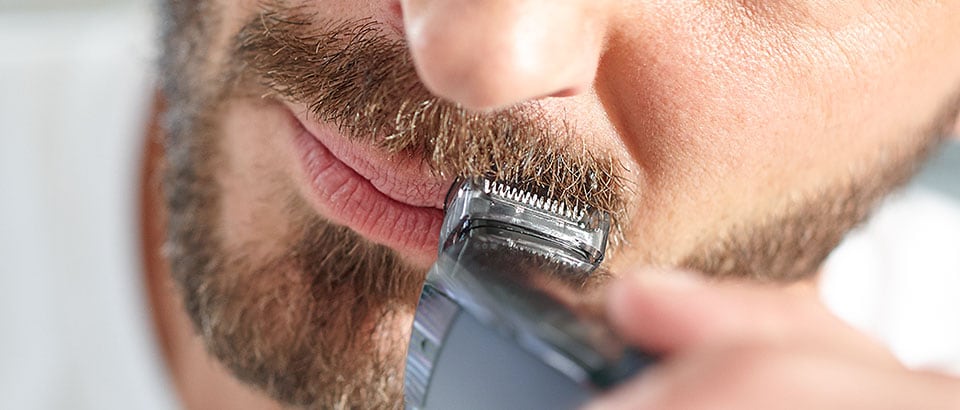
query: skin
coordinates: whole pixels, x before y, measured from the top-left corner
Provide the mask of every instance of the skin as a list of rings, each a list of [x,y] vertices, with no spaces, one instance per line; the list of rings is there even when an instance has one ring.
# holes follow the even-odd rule
[[[956,119],[955,107],[960,83],[960,4],[930,1],[654,2],[599,0],[399,1],[310,1],[315,21],[374,20],[389,38],[405,41],[418,79],[429,93],[473,111],[489,113],[511,107],[536,105],[547,121],[575,123],[577,143],[615,153],[627,183],[621,245],[612,252],[605,267],[621,280],[608,285],[607,310],[616,329],[637,345],[665,356],[662,366],[595,404],[599,408],[781,408],[802,403],[801,408],[855,408],[930,404],[926,408],[958,406],[958,382],[939,375],[904,369],[880,346],[842,324],[818,303],[808,284],[787,288],[781,283],[810,280],[822,255],[794,255],[786,261],[772,259],[729,269],[695,260],[730,237],[741,237],[810,204],[851,197],[864,205],[842,219],[851,226],[881,192],[900,182],[917,160]],[[305,190],[305,180],[284,134],[290,132],[288,102],[255,83],[241,82],[212,120],[224,135],[216,174],[222,190],[217,225],[226,252],[254,261],[271,260],[287,251],[285,239],[299,232],[301,220],[290,216],[288,198]],[[204,60],[195,71],[211,78],[228,62],[234,35],[261,10],[254,1],[221,1],[212,9],[217,23]],[[405,307],[390,310],[389,320],[368,325],[380,332],[373,351],[388,361],[401,355],[416,293],[415,286]],[[395,241],[366,238],[391,248],[409,270],[422,273],[432,262],[434,250],[399,246]],[[168,329],[182,329],[185,321],[161,323],[161,333],[173,334],[169,356],[198,355],[198,342]],[[698,267],[714,277],[737,277],[704,283],[681,274],[650,273],[643,265]],[[813,212],[801,212],[800,226],[833,223]],[[877,185],[877,195],[848,195],[849,187]],[[309,213],[337,220],[328,209],[308,203]],[[197,384],[178,384],[190,407]],[[821,241],[827,251],[845,228]],[[209,372],[210,381],[228,377],[221,369]],[[213,383],[213,390],[230,391],[238,386]],[[774,284],[740,283],[745,276]]]
[[[479,109],[503,106],[546,95],[582,90],[582,94],[557,104],[603,107],[604,112],[583,114],[592,125],[615,128],[621,144],[641,168],[643,182],[634,236],[657,244],[657,254],[684,255],[694,251],[700,236],[714,236],[700,221],[743,220],[782,206],[783,198],[816,189],[882,150],[905,142],[902,129],[919,126],[956,88],[956,52],[946,33],[957,16],[929,3],[907,7],[885,2],[840,5],[821,2],[785,2],[762,6],[729,1],[712,7],[694,3],[689,8],[636,2],[564,2],[577,12],[556,12],[551,1],[453,2],[403,1],[412,54],[423,83],[435,93]],[[640,250],[620,257],[621,266],[659,259]],[[535,24],[552,28],[542,38],[523,30],[535,18],[549,21]],[[524,48],[543,51],[535,66],[524,62],[529,54],[509,50],[525,43]],[[465,7],[478,9],[475,17],[464,19],[458,11]],[[954,62],[931,68],[930,62],[947,58]],[[919,103],[914,110],[902,110],[908,101]],[[462,21],[455,30],[443,22]],[[481,50],[475,54],[457,50]]]
[[[723,409],[756,408],[786,409],[807,408],[839,409],[848,408],[890,409],[913,408],[948,409],[960,405],[960,382],[937,372],[905,369],[883,346],[832,316],[808,289],[773,289],[752,283],[707,283],[688,272],[647,271],[620,281],[610,286],[608,313],[620,333],[639,346],[662,352],[668,357],[667,362],[587,406],[589,410],[640,409]]]

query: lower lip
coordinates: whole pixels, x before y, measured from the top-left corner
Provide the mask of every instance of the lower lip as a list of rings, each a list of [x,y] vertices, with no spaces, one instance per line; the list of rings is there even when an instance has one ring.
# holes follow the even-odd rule
[[[436,254],[439,233],[443,215],[442,210],[430,207],[419,207],[400,202],[377,190],[370,181],[363,177],[335,156],[307,130],[297,123],[299,129],[294,140],[309,187],[309,200],[328,220],[348,227],[367,239],[399,251],[405,259],[429,263]]]

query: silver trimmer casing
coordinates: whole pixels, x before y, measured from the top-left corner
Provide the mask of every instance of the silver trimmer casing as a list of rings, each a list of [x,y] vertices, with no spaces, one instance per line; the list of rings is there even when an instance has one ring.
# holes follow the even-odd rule
[[[608,214],[581,207],[568,207],[556,201],[481,178],[462,179],[447,195],[438,259],[428,273],[416,313],[408,349],[404,381],[406,409],[426,410],[443,409],[572,409],[581,406],[589,397],[630,377],[653,361],[650,357],[627,348],[591,310],[580,308],[579,289],[603,260],[610,223]]]

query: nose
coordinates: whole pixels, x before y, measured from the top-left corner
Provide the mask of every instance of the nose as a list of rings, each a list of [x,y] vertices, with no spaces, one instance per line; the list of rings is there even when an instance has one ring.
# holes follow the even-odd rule
[[[405,33],[417,71],[424,85],[434,94],[473,109],[493,109],[543,97],[575,95],[589,88],[595,76],[605,36],[609,11],[608,0],[401,0]]]

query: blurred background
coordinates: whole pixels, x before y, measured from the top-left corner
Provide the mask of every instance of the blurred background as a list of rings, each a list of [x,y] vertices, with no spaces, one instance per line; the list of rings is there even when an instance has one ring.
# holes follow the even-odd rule
[[[155,80],[157,18],[153,2],[145,0],[0,0],[0,409],[166,409],[178,407],[155,342],[143,285],[138,227],[137,192],[145,127]],[[953,141],[910,186],[891,198],[871,223],[853,233],[827,265],[822,283],[822,297],[839,315],[886,342],[908,365],[960,372],[960,244],[955,239],[960,231],[960,145]],[[910,274],[877,275],[892,266]]]
[[[137,228],[137,190],[143,132],[154,85],[156,13],[150,0],[0,0],[0,409],[173,409],[176,405],[157,352],[141,279],[140,245]]]

